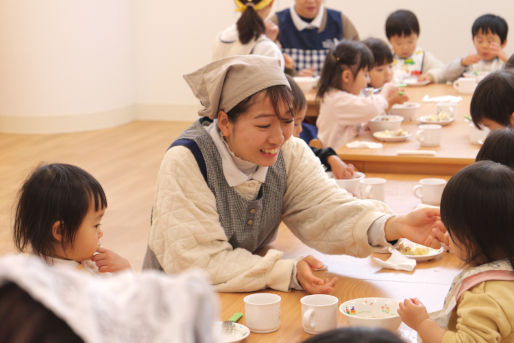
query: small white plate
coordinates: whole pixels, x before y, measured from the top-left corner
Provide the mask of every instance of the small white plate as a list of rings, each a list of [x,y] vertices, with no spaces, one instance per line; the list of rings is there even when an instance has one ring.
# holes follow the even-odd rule
[[[409,86],[424,86],[430,83],[430,81],[428,80],[422,81],[418,81],[417,78],[408,78],[404,80],[404,83]]]
[[[221,333],[222,338],[222,342],[227,343],[234,343],[239,342],[243,340],[249,336],[250,332],[249,328],[246,326],[235,322],[231,333],[224,332],[222,328],[222,322],[217,322],[216,324],[218,327]]]
[[[422,116],[417,118],[417,121],[423,124],[436,124],[444,126],[449,124],[453,122],[455,119],[453,117],[447,120],[443,120],[435,121],[429,119],[429,116]]]
[[[400,241],[395,244],[394,248],[393,247],[389,247],[390,251],[392,250],[391,249],[396,249],[399,244],[403,243],[413,248],[418,247],[424,248],[428,248],[429,252],[426,254],[420,255],[416,255],[402,254],[405,256],[409,258],[414,259],[417,261],[427,261],[435,258],[441,255],[444,251],[444,247],[437,249],[430,248],[410,241],[402,238]]]
[[[411,135],[407,133],[406,135],[398,136],[384,136],[382,135],[384,131],[378,131],[373,134],[374,137],[378,140],[386,142],[401,142],[407,140]]]

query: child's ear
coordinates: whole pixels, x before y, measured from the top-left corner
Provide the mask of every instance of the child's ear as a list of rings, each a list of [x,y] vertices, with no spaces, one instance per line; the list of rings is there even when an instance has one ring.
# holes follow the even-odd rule
[[[59,242],[62,242],[63,238],[62,230],[62,226],[60,221],[56,221],[52,226],[52,235],[55,240]]]
[[[507,44],[507,39],[504,39],[506,40],[502,43],[504,44],[501,44],[502,51],[504,49]]]
[[[348,69],[343,71],[341,76],[342,78],[342,82],[346,84],[352,82],[353,78],[352,72]]]

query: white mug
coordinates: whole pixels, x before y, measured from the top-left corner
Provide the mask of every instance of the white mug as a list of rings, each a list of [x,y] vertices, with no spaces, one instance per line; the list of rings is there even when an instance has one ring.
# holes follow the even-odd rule
[[[441,132],[442,126],[435,124],[424,124],[420,125],[416,135],[422,146],[440,146]]]
[[[337,321],[338,315],[337,311],[339,299],[334,296],[323,294],[316,294],[302,297],[301,299],[302,309],[302,324],[304,331],[310,334],[316,334],[337,328]]]
[[[448,114],[453,117],[455,115],[456,111],[457,103],[453,102],[438,102],[437,105],[437,112],[438,114],[444,112]]]
[[[361,172],[354,172],[353,178],[349,179],[337,179],[335,180],[338,186],[342,188],[355,195],[359,194],[358,193],[359,185],[359,181],[365,177],[365,174]]]
[[[477,83],[477,79],[475,78],[470,78],[462,77],[458,79],[453,83],[454,88],[460,92],[461,93],[468,94],[472,94],[474,91],[476,87]]]
[[[426,178],[420,180],[418,184],[413,187],[414,195],[422,200],[422,203],[436,206],[440,205],[441,198],[444,188],[446,184],[446,180],[438,178]]]
[[[363,199],[373,199],[383,201],[385,200],[385,189],[386,179],[382,178],[364,178],[359,181],[360,185],[360,197]]]
[[[252,332],[261,333],[266,333],[273,332],[279,329],[281,323],[280,316],[280,307],[281,297],[278,295],[270,293],[255,293],[244,297],[245,309],[245,321],[246,325]]]

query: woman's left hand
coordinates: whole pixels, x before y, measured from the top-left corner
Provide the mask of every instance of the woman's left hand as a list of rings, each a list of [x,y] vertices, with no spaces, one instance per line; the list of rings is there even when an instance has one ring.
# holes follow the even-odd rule
[[[332,292],[336,282],[338,278],[327,279],[323,279],[319,278],[314,275],[314,270],[322,268],[324,266],[322,262],[313,257],[314,256],[309,255],[297,263],[297,274],[296,276],[299,282],[306,291],[312,294],[320,294],[318,293],[326,294]]]
[[[435,248],[439,248],[442,243],[446,243],[446,236],[445,238],[446,229],[440,219],[440,213],[439,208],[421,208],[404,215],[394,216],[388,220],[385,226],[385,233],[387,241],[392,241],[404,237],[414,242]]]

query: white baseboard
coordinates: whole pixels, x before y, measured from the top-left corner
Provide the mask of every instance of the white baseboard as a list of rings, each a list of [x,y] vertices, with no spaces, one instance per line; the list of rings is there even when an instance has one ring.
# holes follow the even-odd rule
[[[193,121],[198,118],[199,105],[157,105],[136,104],[107,111],[75,115],[57,116],[6,116],[0,115],[0,132],[7,133],[32,134],[42,134],[76,132],[94,130],[112,127],[128,123],[134,120],[163,121]]]

